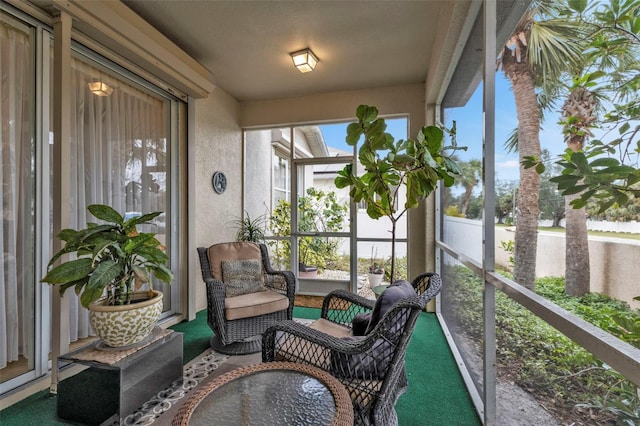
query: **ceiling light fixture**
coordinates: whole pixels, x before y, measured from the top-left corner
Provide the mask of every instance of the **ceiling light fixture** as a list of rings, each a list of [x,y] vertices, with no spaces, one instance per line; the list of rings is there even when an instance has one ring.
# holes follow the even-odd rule
[[[305,49],[291,53],[290,54],[292,58],[294,64],[297,69],[302,73],[310,72],[314,70],[319,60],[316,55],[312,52],[310,48],[305,48]]]
[[[109,96],[113,92],[113,88],[112,88],[105,83],[101,81],[96,81],[98,82],[92,82],[88,83],[90,91],[94,94],[98,96]]]

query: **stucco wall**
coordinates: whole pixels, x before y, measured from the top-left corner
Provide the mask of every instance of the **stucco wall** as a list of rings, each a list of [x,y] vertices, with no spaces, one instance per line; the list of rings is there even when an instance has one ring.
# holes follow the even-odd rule
[[[640,295],[640,282],[637,278],[640,274],[640,243],[636,240],[615,239],[591,236],[589,239],[591,291],[606,294],[617,299],[628,302],[632,307],[640,308],[640,303],[632,298]],[[482,230],[480,221],[449,217],[445,220],[444,241],[478,263],[482,263]],[[565,276],[565,234],[550,232],[539,232],[537,246],[536,277],[553,276]],[[511,228],[500,227],[495,229],[496,255],[496,265],[508,266],[509,254],[500,247],[501,241],[513,241],[516,235]]]
[[[245,157],[245,171],[246,187],[251,189],[245,195],[244,208],[248,213],[252,220],[266,214],[271,206],[272,188],[272,143],[271,131],[261,130],[246,132]]]
[[[234,240],[236,230],[228,223],[242,214],[242,182],[243,170],[242,147],[242,128],[246,128],[353,119],[356,107],[361,104],[377,105],[381,114],[410,114],[410,134],[414,135],[424,124],[425,110],[425,84],[403,86],[335,92],[304,97],[264,101],[239,103],[219,87],[208,98],[195,100],[194,135],[194,145],[190,167],[194,167],[190,185],[196,187],[189,194],[196,200],[189,200],[189,207],[196,211],[191,217],[195,224],[191,230],[192,240],[189,244],[190,257],[189,268],[198,270],[190,276],[190,287],[195,293],[195,312],[206,308],[205,291],[195,250],[199,246],[209,246],[213,243]],[[216,194],[211,187],[211,175],[219,170],[226,174],[228,185],[225,194]],[[424,235],[423,230],[414,229],[416,235]],[[251,204],[247,199],[247,208]]]
[[[381,114],[410,114],[410,134],[414,136],[424,124],[425,110],[425,90],[423,84],[410,85],[358,90],[344,91],[293,98],[247,102],[241,104],[242,111],[241,124],[245,127],[280,125],[328,121],[338,121],[349,120],[355,117],[355,112],[358,105],[365,104],[376,106]]]
[[[194,156],[191,166],[195,168],[195,180],[190,184],[195,186],[196,202],[191,204],[195,210],[195,241],[190,244],[191,255],[196,257],[197,272],[192,275],[195,279],[194,285],[195,295],[196,311],[206,309],[206,298],[204,285],[197,260],[196,247],[207,246],[215,243],[235,240],[235,230],[229,226],[229,221],[240,215],[242,207],[242,133],[239,123],[239,103],[221,89],[216,89],[208,98],[195,101],[195,143]],[[222,194],[215,193],[210,180],[215,171],[223,171],[227,178],[227,190]]]

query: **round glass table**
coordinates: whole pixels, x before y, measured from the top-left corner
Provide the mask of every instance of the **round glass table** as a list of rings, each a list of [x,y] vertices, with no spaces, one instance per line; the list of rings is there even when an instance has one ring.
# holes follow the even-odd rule
[[[307,365],[285,362],[270,362],[236,369],[215,379],[196,392],[178,411],[172,422],[173,426],[221,425],[237,426],[244,425],[349,425],[353,425],[353,408],[348,392],[340,382],[325,371]]]

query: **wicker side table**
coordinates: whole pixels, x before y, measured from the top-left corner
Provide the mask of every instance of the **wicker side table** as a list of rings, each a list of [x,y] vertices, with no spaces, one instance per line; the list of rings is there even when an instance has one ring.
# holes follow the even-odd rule
[[[312,366],[286,362],[270,362],[236,369],[217,378],[196,392],[178,411],[172,422],[172,426],[225,425],[233,426],[258,424],[263,425],[274,425],[293,424],[349,426],[353,425],[353,407],[348,392],[339,381],[329,374]]]

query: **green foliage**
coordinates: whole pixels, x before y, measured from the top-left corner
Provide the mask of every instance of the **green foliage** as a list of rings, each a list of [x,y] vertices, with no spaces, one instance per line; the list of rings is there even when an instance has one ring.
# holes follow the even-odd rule
[[[576,117],[569,115],[564,121],[566,137],[588,135],[588,127],[600,127],[603,138],[589,141],[583,150],[575,152],[568,150],[556,162],[563,168],[562,173],[552,179],[563,195],[580,194],[572,203],[573,208],[582,208],[593,202],[598,205],[598,213],[606,212],[609,208],[623,207],[640,197],[640,170],[637,165],[640,160],[640,67],[640,4],[635,0],[613,0],[597,2],[587,2],[583,0],[573,0],[568,3],[569,8],[562,11],[562,17],[578,27],[582,34],[578,39],[588,41],[583,47],[581,67],[572,71],[572,86],[587,89],[608,105],[608,111],[600,118],[586,127]],[[522,163],[525,168],[535,167],[541,174],[544,167],[538,159],[529,156]]]
[[[312,187],[307,189],[306,196],[298,197],[298,230],[303,233],[334,232],[342,230],[347,213],[347,206],[339,203],[334,192],[325,192]],[[339,239],[330,237],[308,236],[298,238],[299,252],[299,261],[307,265],[312,265],[322,269],[338,261],[338,251]],[[291,232],[291,203],[285,200],[279,200],[269,219],[270,226],[274,236],[279,237],[288,237]],[[273,249],[273,260],[280,265],[290,265],[291,249],[289,240],[276,240],[269,243]]]
[[[481,197],[472,196],[470,200],[469,205],[467,209],[466,217],[470,219],[481,219],[483,214],[483,201]]]
[[[496,181],[496,200],[495,213],[499,223],[503,223],[503,220],[508,220],[510,225],[513,223],[513,218],[509,216],[513,211],[514,207],[514,198],[517,193],[517,185],[511,181]]]
[[[635,426],[640,424],[640,390],[631,382],[615,371],[611,370],[610,373],[619,379],[617,383],[612,386],[604,396],[594,395],[594,402],[586,404],[578,404],[577,407],[592,408],[608,411],[616,416],[616,425],[620,425]]]
[[[367,213],[373,220],[388,216],[392,225],[391,233],[392,239],[391,278],[395,279],[395,249],[396,223],[408,209],[417,207],[420,201],[429,196],[436,188],[440,179],[447,188],[455,183],[454,176],[462,172],[452,157],[443,152],[459,150],[455,143],[455,124],[449,132],[453,141],[451,146],[444,146],[444,131],[437,126],[426,126],[419,131],[415,139],[400,140],[396,141],[392,135],[386,132],[387,125],[384,119],[378,117],[378,111],[376,107],[361,104],[356,111],[357,122],[348,125],[346,139],[347,145],[354,146],[363,138],[363,142],[358,151],[358,160],[366,171],[359,177],[351,164],[346,165],[344,169],[338,172],[335,183],[338,188],[350,187],[350,197],[356,203],[364,200],[367,205]],[[399,188],[403,186],[406,190],[406,200],[403,206],[398,206]]]
[[[512,239],[507,241],[500,241],[500,247],[508,253],[509,257],[508,259],[509,265],[513,267],[515,262],[514,257],[515,247],[515,243]]]
[[[445,215],[453,217],[464,217],[464,216],[459,210],[457,205],[449,205],[445,210]]]
[[[397,257],[395,260],[395,280],[402,279],[408,280],[407,265],[407,256]],[[384,280],[390,282],[391,282],[391,276],[390,272],[391,268],[391,259],[386,259],[384,263]]]
[[[106,205],[90,205],[86,208],[95,217],[109,224],[88,223],[87,228],[79,230],[65,229],[59,233],[58,238],[65,242],[65,246],[50,259],[47,273],[41,282],[58,285],[61,296],[69,288],[74,287],[84,308],[98,299],[107,291],[107,303],[113,305],[130,303],[133,292],[143,284],[147,283],[151,284],[151,274],[168,284],[173,280],[173,274],[166,266],[168,258],[161,243],[156,239],[154,233],[138,233],[136,226],[148,223],[162,212],[154,212],[126,220],[118,212]],[[75,253],[79,258],[61,263],[54,267],[55,262],[63,255]]]
[[[607,410],[611,412],[627,410],[627,414],[616,413],[620,419],[638,412],[637,389],[580,346],[576,344],[501,292],[496,292],[496,331],[498,364],[522,387],[538,395],[548,397],[558,406],[557,410],[565,412],[578,404]],[[639,343],[634,336],[640,326],[640,311],[630,309],[626,303],[598,294],[575,297],[564,294],[564,278],[548,277],[536,280],[536,292],[560,306],[637,347]],[[447,284],[450,316],[453,320],[456,332],[465,335],[480,344],[482,337],[482,279],[464,267],[451,267],[444,270],[443,279]],[[625,318],[626,329],[617,322],[620,317]],[[596,401],[591,404],[584,404],[585,401]]]

